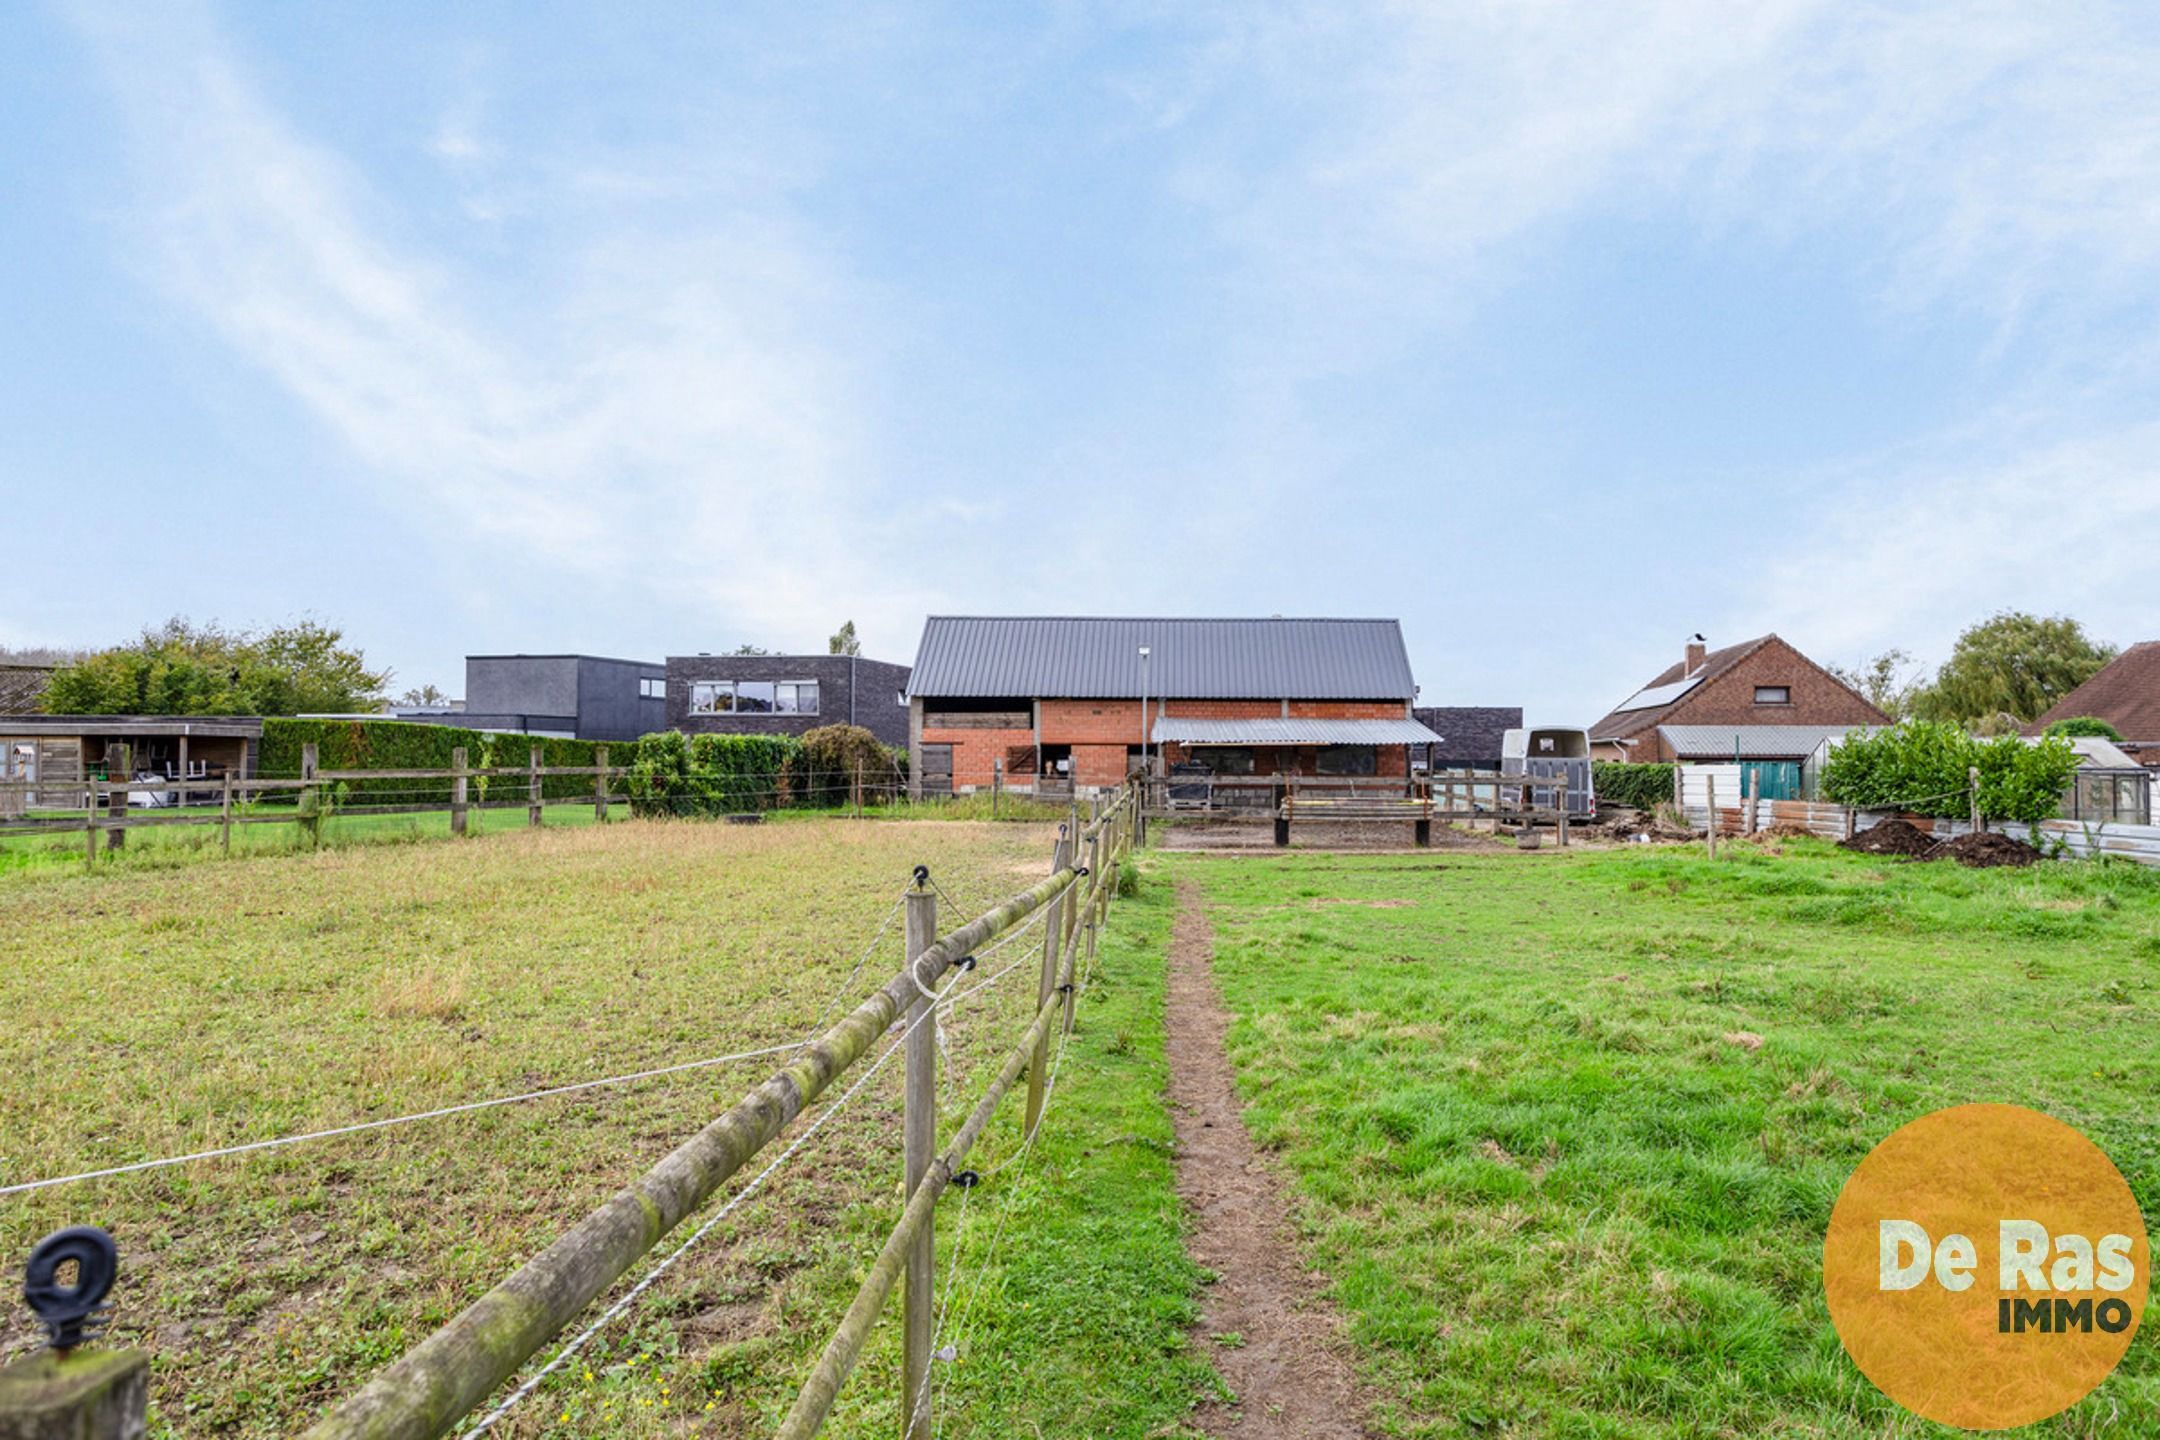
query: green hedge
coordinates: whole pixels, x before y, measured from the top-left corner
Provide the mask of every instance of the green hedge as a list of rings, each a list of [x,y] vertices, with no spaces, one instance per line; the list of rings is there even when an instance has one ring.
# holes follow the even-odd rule
[[[2054,817],[2080,762],[2068,739],[2054,735],[2027,742],[2014,734],[1982,740],[1953,724],[1910,720],[1872,736],[1850,735],[1828,755],[1820,786],[1825,799],[1862,809],[1905,810],[1924,815],[1962,818],[1970,813],[1969,769],[1979,770],[1978,796],[1983,819],[2031,822]]]
[[[314,742],[320,770],[396,769],[451,769],[457,747],[465,747],[470,767],[527,766],[532,746],[539,745],[544,766],[591,766],[597,764],[597,742],[511,734],[496,735],[452,726],[384,720],[265,718],[258,773],[267,778],[298,778],[304,744]],[[387,779],[342,782],[334,794],[341,804],[420,805],[449,804],[452,781]],[[513,777],[476,777],[468,787],[472,802],[522,800],[527,794],[527,781]],[[592,795],[593,776],[549,776],[542,779],[543,797],[557,799]],[[610,747],[610,763],[626,764],[637,745],[618,741]]]
[[[784,808],[839,807],[852,802],[856,761],[862,761],[866,803],[895,795],[906,779],[904,757],[879,744],[869,731],[847,725],[815,728],[803,736],[657,733],[644,736],[633,752],[624,788],[638,816],[711,816]]]
[[[1624,805],[1647,811],[1674,798],[1674,766],[1668,763],[1630,763],[1600,760],[1592,765],[1594,791],[1599,805]]]

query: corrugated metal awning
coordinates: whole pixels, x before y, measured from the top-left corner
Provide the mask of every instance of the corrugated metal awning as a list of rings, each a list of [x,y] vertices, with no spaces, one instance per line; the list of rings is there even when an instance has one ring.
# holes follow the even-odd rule
[[[1657,732],[1676,756],[1683,760],[1805,760],[1826,741],[1839,741],[1854,730],[1871,735],[1885,727],[1870,725],[1722,725],[1696,724],[1659,726]]]
[[[1249,745],[1395,745],[1439,743],[1443,737],[1411,719],[1314,719],[1310,718],[1216,719],[1164,716],[1156,719],[1151,732],[1154,743]]]

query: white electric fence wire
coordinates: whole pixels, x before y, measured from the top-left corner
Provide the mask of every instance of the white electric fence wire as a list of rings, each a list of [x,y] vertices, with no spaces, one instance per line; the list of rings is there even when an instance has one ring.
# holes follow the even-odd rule
[[[764,1182],[797,1153],[877,1075],[915,1026],[910,1025],[835,1102],[828,1107],[774,1159],[636,1284],[573,1339],[497,1407],[462,1434],[468,1438],[486,1432],[531,1394],[546,1378],[573,1357],[605,1327],[674,1266],[679,1259],[718,1224],[760,1189]]]
[[[428,1111],[292,1135],[0,1187],[0,1196],[22,1193],[75,1182],[134,1173],[404,1125],[538,1099],[628,1083],[796,1050],[800,1042],[790,1042],[662,1067],[434,1109]]]
[[[905,1026],[868,1069],[776,1158],[652,1270],[483,1419],[462,1433],[461,1440],[468,1440],[488,1430],[594,1338],[600,1330],[617,1317],[722,1220],[744,1202],[860,1092],[902,1046],[912,1031],[935,1015],[945,1002],[941,1001],[925,1008],[923,1014]],[[968,993],[979,991],[1025,962],[1023,958],[972,987]]]
[[[817,1039],[825,1014],[843,997],[898,912],[903,901],[898,897],[847,977],[826,1001],[804,1039],[676,1064],[566,1084],[379,1119],[43,1179],[0,1186],[0,1197],[85,1181],[142,1172],[385,1129],[551,1097],[626,1084],[804,1049]]]

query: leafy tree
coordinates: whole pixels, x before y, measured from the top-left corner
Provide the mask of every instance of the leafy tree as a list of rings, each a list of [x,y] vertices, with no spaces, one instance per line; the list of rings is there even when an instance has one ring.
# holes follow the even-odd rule
[[[1836,678],[1857,692],[1894,721],[1905,718],[1919,687],[1918,680],[1911,674],[1912,657],[1902,649],[1892,647],[1854,669],[1833,665],[1827,667]]]
[[[2040,617],[2006,610],[1965,630],[1931,684],[1914,696],[1911,712],[1920,718],[1957,724],[1986,733],[2004,733],[2038,716],[2115,657],[2114,648],[2089,639],[2078,622],[2067,617]]]
[[[2083,737],[2096,737],[2119,742],[2124,738],[2118,729],[2103,719],[2091,716],[2066,717],[2049,725],[2045,731],[2046,735],[2072,738]]]
[[[415,708],[442,708],[450,703],[451,698],[431,683],[406,690],[395,702],[401,706]]]
[[[360,650],[344,645],[342,631],[309,620],[259,633],[227,631],[214,623],[199,626],[176,616],[160,626],[147,628],[135,642],[94,653],[56,671],[43,701],[47,713],[116,714],[228,714],[289,715],[306,712],[372,711],[377,708],[390,672],[369,669]]]
[[[857,635],[855,623],[849,618],[830,638],[828,644],[828,653],[832,655],[853,657],[861,655],[861,648]]]
[[[726,653],[734,656],[743,657],[754,657],[770,655],[774,653],[767,648],[752,644],[745,643]]]

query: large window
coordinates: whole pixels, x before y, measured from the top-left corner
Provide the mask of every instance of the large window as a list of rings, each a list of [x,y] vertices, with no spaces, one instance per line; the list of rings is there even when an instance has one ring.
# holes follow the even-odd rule
[[[1791,705],[1790,686],[1776,685],[1757,685],[1754,690],[1754,703],[1760,705]]]
[[[696,682],[691,685],[691,714],[766,714],[771,713],[813,715],[819,714],[819,685],[813,681],[774,682],[773,681],[739,681]]]
[[[1321,775],[1352,776],[1371,776],[1377,774],[1377,753],[1375,747],[1367,745],[1332,745],[1319,748],[1316,764],[1317,773]]]

